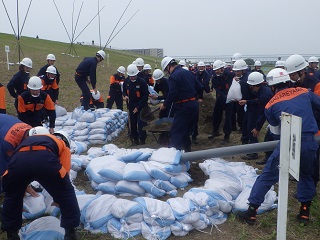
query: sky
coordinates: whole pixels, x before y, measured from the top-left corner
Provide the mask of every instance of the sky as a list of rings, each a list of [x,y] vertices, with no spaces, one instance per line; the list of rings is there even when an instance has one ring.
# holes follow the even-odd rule
[[[102,46],[120,30],[109,45],[113,48],[127,49],[138,48],[163,48],[166,56],[206,56],[229,55],[239,52],[244,55],[275,54],[315,54],[319,53],[318,44],[320,37],[317,20],[319,15],[320,0],[311,0],[307,2],[299,0],[205,0],[132,0],[130,4],[116,28],[115,27],[130,0],[32,0],[21,36],[38,37],[44,39],[65,42],[70,42],[54,3],[55,2],[71,39],[74,28],[76,41],[89,43],[93,40],[100,46],[99,27],[99,18],[97,17],[85,28],[98,12],[98,2],[100,9],[104,7],[100,13],[100,29]],[[26,15],[30,0],[2,0],[4,2],[14,28],[17,32],[17,1],[19,8],[19,24],[21,29]],[[14,34],[2,3],[0,3],[0,32]],[[78,13],[83,2],[83,6],[77,23]],[[130,19],[137,11],[137,15]]]

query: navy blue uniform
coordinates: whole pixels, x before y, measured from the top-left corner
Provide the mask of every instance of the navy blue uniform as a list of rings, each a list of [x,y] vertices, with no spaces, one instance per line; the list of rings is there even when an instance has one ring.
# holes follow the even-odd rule
[[[45,92],[49,95],[51,99],[54,103],[58,100],[59,92],[59,88],[57,78],[52,79],[48,78],[47,74],[44,75],[39,78],[41,78],[43,87],[40,89]]]
[[[317,142],[314,138],[314,134],[317,133],[318,129],[316,121],[313,115],[312,106],[313,105],[320,109],[320,98],[313,93],[304,88],[287,88],[280,91],[270,100],[266,106],[265,113],[269,124],[273,127],[279,127],[281,123],[280,117],[282,112],[284,112],[298,116],[302,118],[302,134],[300,160],[300,179],[297,183],[297,198],[299,202],[307,202],[312,200],[316,191],[312,176],[313,170],[313,166],[318,146]],[[277,147],[269,158],[261,175],[257,179],[252,189],[249,199],[250,204],[253,204],[259,206],[263,203],[265,195],[270,189],[272,185],[278,182],[279,178],[279,167],[280,144]]]
[[[136,81],[132,82],[128,77],[123,84],[123,95],[129,97],[128,107],[130,120],[131,129],[130,135],[132,140],[138,143],[138,138],[143,145],[147,136],[145,130],[142,128],[147,125],[147,124],[140,119],[140,112],[143,107],[147,106],[148,98],[149,94],[148,90],[148,86],[144,79],[137,77]],[[133,113],[133,111],[136,107],[138,111],[137,113]]]
[[[69,148],[67,148],[64,142],[51,135],[39,135],[26,138],[21,142],[8,165],[8,170],[2,180],[2,184],[5,195],[2,213],[2,230],[9,232],[14,232],[20,230],[22,223],[21,215],[23,206],[23,196],[28,185],[33,181],[38,181],[48,192],[59,205],[61,212],[61,227],[68,229],[74,228],[78,226],[80,221],[80,211],[73,187],[70,181],[69,174],[71,162],[71,156]]]
[[[196,97],[202,89],[202,87],[199,82],[194,76],[191,72],[181,68],[180,66],[176,66],[173,71],[170,75],[169,80],[169,90],[167,98],[163,104],[166,108],[170,108],[173,103],[175,113],[173,122],[172,126],[170,130],[170,147],[174,147],[179,150],[183,148],[187,151],[191,151],[191,143],[190,136],[194,123],[199,111],[199,104],[197,100],[196,102]]]
[[[52,66],[48,64],[46,64],[46,65],[42,67],[39,71],[37,75],[39,77],[45,75],[46,75],[46,71],[49,66]],[[58,85],[60,81],[60,74],[57,68],[55,67],[57,66],[53,66],[56,68],[56,80]]]
[[[88,110],[89,108],[89,104],[91,95],[90,90],[87,84],[88,77],[90,77],[90,82],[94,90],[96,87],[96,70],[98,62],[97,58],[95,57],[85,57],[81,63],[79,65],[76,70],[75,76],[75,80],[80,88],[82,92],[83,99],[82,104],[84,110]]]
[[[16,110],[18,105],[16,104],[18,104],[17,100],[18,96],[22,94],[23,92],[27,90],[27,86],[29,79],[29,73],[27,73],[23,71],[19,71],[14,75],[10,81],[7,86],[7,88],[10,94],[14,99],[15,97],[15,103],[14,103]]]
[[[110,77],[110,87],[109,94],[107,99],[107,103],[106,107],[110,109],[112,109],[113,104],[115,101],[117,108],[123,110],[123,100],[122,96],[121,83],[122,85],[126,77],[122,76],[121,76],[117,73]]]

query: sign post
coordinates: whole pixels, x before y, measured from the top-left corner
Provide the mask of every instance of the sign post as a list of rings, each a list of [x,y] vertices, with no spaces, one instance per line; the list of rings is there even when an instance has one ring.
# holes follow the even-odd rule
[[[5,45],[5,50],[7,58],[7,66],[9,71],[10,69],[9,65],[10,66],[9,60],[9,56],[8,55],[10,51],[10,47],[7,45]]]
[[[301,130],[302,120],[300,117],[296,116],[283,112],[282,111],[281,120],[281,127],[280,150],[280,155],[279,178],[279,195],[278,206],[277,229],[277,240],[282,240],[286,239],[287,221],[288,189],[289,173],[297,180],[299,180],[300,159],[301,139]]]

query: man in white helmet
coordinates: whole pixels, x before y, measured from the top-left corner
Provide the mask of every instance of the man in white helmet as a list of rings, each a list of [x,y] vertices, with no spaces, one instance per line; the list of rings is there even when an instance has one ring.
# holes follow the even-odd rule
[[[317,57],[313,56],[308,59],[308,64],[309,64],[306,69],[307,75],[309,76],[313,76],[317,77],[316,73],[318,70],[319,59]]]
[[[17,110],[17,104],[18,104],[17,100],[18,96],[22,94],[23,92],[27,90],[27,86],[29,78],[30,78],[29,73],[32,68],[32,60],[29,58],[23,58],[19,66],[19,71],[15,74],[7,85],[7,88],[10,94],[15,100],[14,105]]]
[[[107,108],[112,109],[113,104],[115,101],[117,108],[123,110],[123,100],[122,91],[123,85],[125,78],[125,74],[126,72],[125,67],[121,66],[117,69],[117,73],[116,73],[111,76],[110,77],[110,88],[106,106]]]
[[[300,225],[305,225],[309,222],[310,208],[312,200],[317,192],[312,178],[313,164],[318,147],[317,141],[313,137],[318,131],[318,127],[315,119],[313,115],[313,108],[320,109],[320,97],[316,95],[312,92],[305,88],[290,88],[290,79],[289,75],[285,70],[276,68],[270,71],[267,76],[268,85],[271,87],[275,94],[273,98],[268,102],[265,108],[265,114],[270,126],[271,133],[279,136],[280,132],[281,118],[281,113],[285,112],[302,118],[300,161],[300,178],[297,184],[297,199],[301,204],[299,213],[297,219]],[[280,142],[268,160],[263,171],[256,180],[253,186],[248,200],[249,204],[248,210],[243,212],[239,211],[235,215],[241,220],[251,225],[255,224],[258,209],[265,200],[265,196],[272,186],[279,181],[279,168]]]
[[[257,72],[261,73],[264,77],[264,80],[266,76],[265,75],[261,68],[262,65],[260,61],[255,61],[254,66],[254,70],[253,68],[252,72]]]
[[[47,64],[42,67],[39,71],[37,75],[38,77],[42,78],[43,75],[46,75],[47,72],[46,72],[49,66],[54,66],[56,69],[56,80],[58,85],[60,81],[60,74],[58,70],[55,65],[56,58],[54,54],[48,54],[46,60],[47,60]]]
[[[96,110],[94,109],[104,108],[104,100],[100,92],[98,90],[96,93],[92,90],[90,90],[91,94],[90,103],[89,101],[89,106],[92,111]],[[83,96],[81,96],[80,98],[80,102],[81,104],[83,100]]]
[[[87,84],[91,84],[93,92],[97,93],[96,84],[96,72],[97,64],[105,59],[105,53],[103,50],[99,50],[96,54],[96,56],[94,57],[85,57],[81,63],[79,65],[76,70],[75,75],[75,80],[82,92],[83,99],[82,104],[84,110],[88,110],[90,108],[89,105],[91,96],[91,92]]]
[[[41,90],[45,92],[49,95],[51,99],[54,103],[59,104],[58,100],[59,92],[59,87],[57,79],[57,71],[55,67],[53,66],[49,66],[46,71],[46,74],[41,76],[42,84],[43,86]]]
[[[44,111],[46,116],[48,116],[49,120],[49,130],[52,134],[54,131],[56,116],[55,108],[54,104],[49,95],[41,90],[42,86],[42,82],[40,78],[36,76],[34,76],[29,79],[27,86],[29,90],[22,93],[18,98],[18,118],[22,121],[34,127],[38,126],[42,126],[42,122],[44,119]]]
[[[140,119],[140,113],[141,109],[147,106],[148,102],[148,97],[149,93],[148,90],[148,86],[144,79],[138,77],[139,70],[135,64],[130,64],[127,68],[127,73],[128,77],[125,81],[123,85],[123,92],[124,100],[128,102],[128,106],[130,127],[130,135],[133,145],[145,144],[146,139],[147,135],[145,130],[142,129],[147,124]]]
[[[200,91],[202,91],[202,87],[199,82],[190,71],[185,70],[181,68],[175,60],[171,57],[164,57],[161,62],[162,70],[166,72],[170,75],[169,80],[169,91],[166,99],[162,105],[161,103],[160,110],[170,109],[173,106],[175,110],[174,120],[172,126],[170,130],[170,142],[169,146],[174,147],[179,150],[183,149],[186,151],[191,151],[191,143],[190,136],[199,111],[199,104],[197,100],[197,97]]]
[[[58,131],[51,134],[33,135],[23,140],[16,149],[8,166],[8,169],[2,178],[2,184],[5,194],[2,212],[2,231],[6,231],[8,239],[19,239],[18,232],[22,225],[22,216],[23,198],[26,187],[33,181],[38,181],[54,199],[55,203],[59,206],[61,213],[60,217],[61,221],[60,226],[65,229],[64,240],[79,240],[75,228],[80,224],[80,212],[74,188],[71,183],[69,174],[71,165],[70,138],[66,132],[62,131]]]
[[[144,71],[143,77],[148,85],[151,86],[153,86],[155,82],[153,78],[152,77],[152,73],[151,75],[152,68],[150,64],[144,64],[143,69],[143,73]]]

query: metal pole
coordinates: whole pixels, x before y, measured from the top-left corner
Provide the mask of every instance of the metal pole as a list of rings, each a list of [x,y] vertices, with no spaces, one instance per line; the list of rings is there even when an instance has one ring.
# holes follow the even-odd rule
[[[218,157],[229,156],[241,154],[253,153],[260,152],[273,151],[278,143],[280,141],[269,141],[271,142],[266,142],[251,144],[239,145],[227,147],[218,148],[198,151],[183,153],[180,162],[193,161],[204,161],[202,160]],[[319,144],[320,142],[320,136],[316,136],[315,139],[316,139]]]

